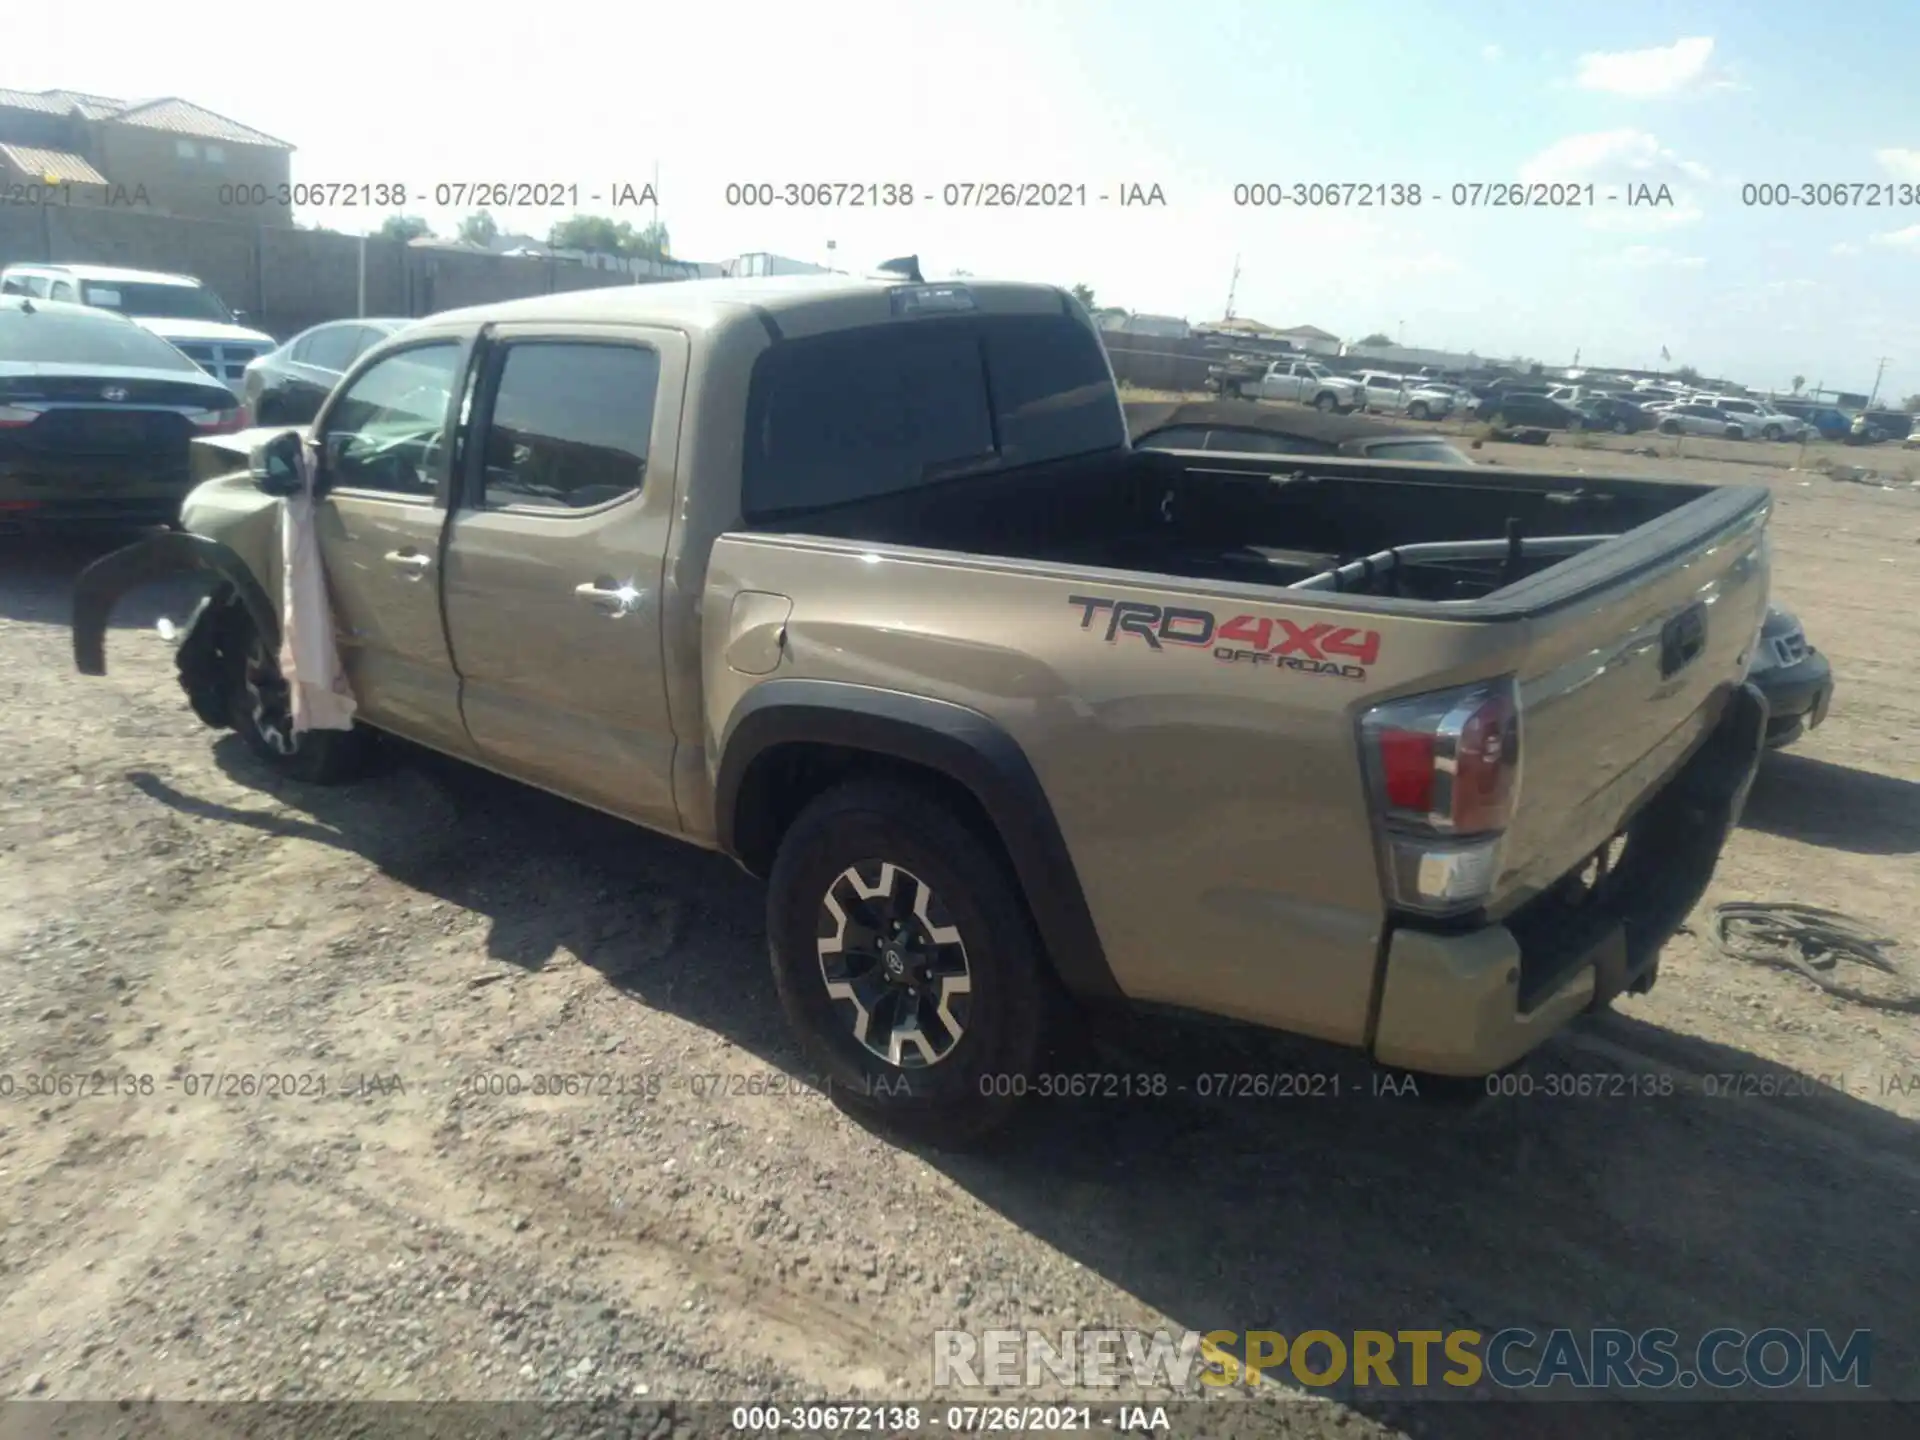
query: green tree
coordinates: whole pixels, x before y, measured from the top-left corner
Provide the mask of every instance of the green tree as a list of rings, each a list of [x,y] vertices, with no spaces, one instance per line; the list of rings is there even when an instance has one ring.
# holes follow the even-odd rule
[[[1791,379],[1791,389],[1793,394],[1797,395],[1801,392],[1805,385],[1805,376],[1797,375]]]
[[[420,238],[431,236],[433,232],[427,222],[419,217],[395,214],[388,217],[376,233],[379,237],[405,242]]]
[[[499,235],[499,226],[487,210],[483,209],[470,214],[461,221],[457,233],[459,240],[481,246],[489,246]]]
[[[1920,393],[1909,395],[1902,403],[1901,409],[1909,413],[1920,414]]]
[[[1701,378],[1698,369],[1689,365],[1682,365],[1674,372],[1677,379],[1689,385],[1696,384]]]
[[[635,258],[666,259],[670,252],[670,235],[664,223],[655,221],[636,231],[630,222],[613,220],[605,216],[575,215],[554,225],[549,233],[548,244],[556,249],[595,252]]]
[[[1372,347],[1389,346],[1394,343],[1391,337],[1382,332],[1374,332],[1355,342],[1358,347]]]
[[[1090,313],[1096,309],[1096,297],[1093,288],[1083,283],[1077,283],[1070,287],[1070,292]]]

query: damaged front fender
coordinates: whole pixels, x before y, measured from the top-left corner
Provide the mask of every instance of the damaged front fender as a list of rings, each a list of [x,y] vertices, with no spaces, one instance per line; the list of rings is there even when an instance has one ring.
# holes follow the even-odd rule
[[[105,635],[113,610],[123,596],[134,589],[175,575],[200,574],[216,584],[225,582],[272,654],[279,646],[278,616],[267,594],[239,554],[221,541],[186,532],[159,533],[92,562],[76,578],[73,603],[72,640],[76,667],[82,675],[105,675]]]

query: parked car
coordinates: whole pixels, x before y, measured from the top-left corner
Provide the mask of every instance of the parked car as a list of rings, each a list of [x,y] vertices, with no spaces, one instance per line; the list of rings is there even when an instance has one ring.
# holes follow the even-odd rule
[[[1768,701],[1770,715],[1765,740],[1770,749],[1785,746],[1822,723],[1828,714],[1835,686],[1829,660],[1808,643],[1800,620],[1779,606],[1770,606],[1748,668],[1748,677]]]
[[[1806,422],[1778,411],[1762,401],[1738,397],[1717,396],[1704,401],[1737,421],[1746,435],[1755,436],[1767,441],[1798,440],[1811,432]]]
[[[1454,408],[1454,398],[1450,389],[1389,372],[1363,371],[1354,376],[1362,385],[1362,410],[1372,413],[1401,413],[1417,420],[1445,418]]]
[[[1243,388],[1243,392],[1263,399],[1292,401],[1332,413],[1347,413],[1359,408],[1362,402],[1362,388],[1353,378],[1336,375],[1318,362],[1297,360],[1272,362],[1264,375]]]
[[[301,424],[309,422],[344,372],[361,353],[411,322],[405,319],[381,317],[327,322],[304,331],[277,349],[248,363],[240,394],[254,425]]]
[[[1748,437],[1745,425],[1714,404],[1696,400],[1674,405],[1659,413],[1658,428],[1663,434],[1705,436],[1737,440]]]
[[[240,418],[236,398],[168,343],[122,316],[79,305],[8,294],[0,298],[0,528],[15,530],[81,526],[174,523],[191,482],[189,449],[193,437],[235,430]]]
[[[937,1143],[963,1144],[1004,1122],[1077,1019],[1056,997],[1172,1005],[1348,1044],[1397,1069],[1478,1078],[1508,1066],[1573,1019],[1655,983],[1660,950],[1704,893],[1759,759],[1766,707],[1742,671],[1767,603],[1766,489],[1533,473],[1319,457],[1306,484],[1275,477],[1273,456],[1134,450],[1098,333],[1063,290],[1030,284],[919,281],[702,280],[555,293],[430,316],[366,353],[302,431],[254,430],[202,447],[239,465],[188,498],[186,529],[101,558],[74,582],[75,664],[102,674],[107,615],[127,588],[185,570],[214,582],[175,657],[191,708],[290,781],[343,780],[393,733],[731,857],[766,883],[773,984],[808,1060],[840,1103]],[[277,662],[281,497],[306,487],[316,488],[315,540],[357,712],[355,729],[294,729]],[[1596,886],[1582,880],[1625,828],[1624,852]]]
[[[1220,401],[1212,402],[1128,402],[1125,407],[1130,434],[1135,448],[1252,454],[1343,455],[1391,461],[1465,465],[1474,463],[1444,436],[1366,417],[1310,414],[1247,402]]]
[[[1586,418],[1587,428],[1607,430],[1617,434],[1637,433],[1653,427],[1655,420],[1645,408],[1629,399],[1616,395],[1595,393],[1576,406]]]
[[[238,392],[247,363],[276,346],[272,336],[239,323],[245,316],[232,311],[215,292],[191,276],[96,265],[62,264],[14,264],[0,272],[0,292],[82,303],[124,314],[176,346],[205,371]]]
[[[1509,390],[1482,401],[1476,412],[1476,416],[1503,428],[1526,428],[1579,430],[1587,428],[1589,418],[1578,408],[1536,392]]]

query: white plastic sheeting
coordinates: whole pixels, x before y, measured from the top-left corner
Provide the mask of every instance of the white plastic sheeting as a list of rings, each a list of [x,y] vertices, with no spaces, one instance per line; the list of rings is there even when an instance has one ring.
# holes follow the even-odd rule
[[[300,451],[301,491],[282,500],[280,521],[282,592],[280,671],[290,687],[292,728],[295,734],[311,729],[344,730],[352,727],[356,704],[339,655],[324,567],[316,528],[313,490],[318,468],[316,452],[311,442],[303,442]]]

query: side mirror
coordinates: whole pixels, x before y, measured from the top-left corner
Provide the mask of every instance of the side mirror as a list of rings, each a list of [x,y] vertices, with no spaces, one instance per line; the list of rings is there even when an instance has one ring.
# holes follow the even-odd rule
[[[256,488],[265,494],[277,497],[289,497],[300,493],[302,489],[300,466],[301,435],[296,431],[284,431],[254,449],[250,461],[249,470]]]
[[[241,310],[232,311],[235,323],[244,323],[248,317],[248,312]]]

